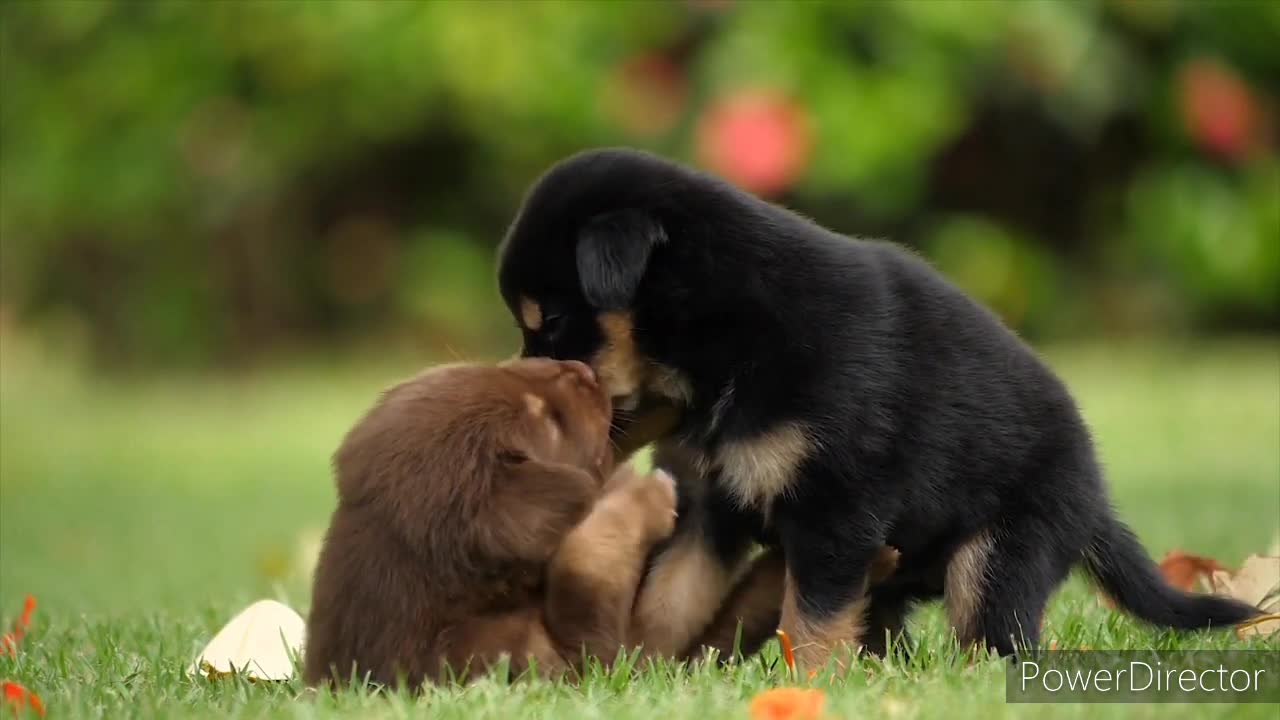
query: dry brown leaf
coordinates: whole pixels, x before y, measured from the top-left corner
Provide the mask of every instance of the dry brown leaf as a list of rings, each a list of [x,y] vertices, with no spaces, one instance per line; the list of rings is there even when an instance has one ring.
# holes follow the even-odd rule
[[[1280,608],[1280,556],[1269,556],[1251,555],[1246,560],[1240,570],[1235,573],[1220,571],[1214,572],[1212,576],[1214,591],[1218,594],[1232,597],[1257,607],[1267,613]]]
[[[1167,553],[1159,566],[1161,573],[1168,583],[1184,591],[1193,591],[1199,582],[1206,587],[1212,587],[1211,579],[1214,573],[1221,571],[1230,574],[1231,570],[1212,558],[1189,554],[1175,548]]]

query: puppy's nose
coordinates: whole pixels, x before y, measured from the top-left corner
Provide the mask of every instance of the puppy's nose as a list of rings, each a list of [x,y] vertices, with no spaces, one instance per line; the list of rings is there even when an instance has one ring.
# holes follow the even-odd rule
[[[562,361],[562,365],[568,370],[576,374],[591,384],[595,384],[596,380],[595,374],[590,366],[582,362],[574,360]]]

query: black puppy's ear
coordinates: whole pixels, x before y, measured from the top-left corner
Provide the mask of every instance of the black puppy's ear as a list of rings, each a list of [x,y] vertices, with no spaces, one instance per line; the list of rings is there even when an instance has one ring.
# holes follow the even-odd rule
[[[579,234],[576,251],[576,261],[581,286],[587,301],[598,310],[621,310],[630,306],[645,271],[652,249],[668,240],[665,232],[659,223],[649,215],[637,210],[622,210],[597,216],[588,221]]]

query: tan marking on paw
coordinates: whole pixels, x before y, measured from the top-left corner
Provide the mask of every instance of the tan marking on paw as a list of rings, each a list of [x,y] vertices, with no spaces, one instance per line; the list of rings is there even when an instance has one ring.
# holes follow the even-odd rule
[[[811,670],[819,670],[834,658],[840,668],[846,667],[852,653],[861,647],[866,629],[865,624],[866,612],[869,604],[867,596],[863,595],[847,605],[843,610],[821,619],[810,617],[799,608],[797,587],[789,570],[786,576],[781,615],[780,628],[788,634],[793,646],[797,669],[802,673]]]

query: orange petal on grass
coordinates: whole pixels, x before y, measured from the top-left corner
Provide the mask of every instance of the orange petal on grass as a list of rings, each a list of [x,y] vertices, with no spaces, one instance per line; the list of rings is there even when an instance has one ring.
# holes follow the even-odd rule
[[[33,595],[27,594],[24,601],[24,608],[19,620],[18,625],[24,631],[30,623],[31,616],[36,608],[36,601]]]
[[[787,633],[779,628],[776,632],[783,654],[783,658],[785,663],[793,674],[796,670],[796,664],[792,644]]]
[[[3,696],[6,705],[10,706],[15,717],[21,712],[24,707],[30,707],[40,717],[45,717],[45,708],[39,696],[18,683],[10,681],[3,681]]]
[[[751,701],[749,711],[751,720],[819,720],[825,703],[825,694],[820,690],[788,687],[766,690],[756,695]]]

